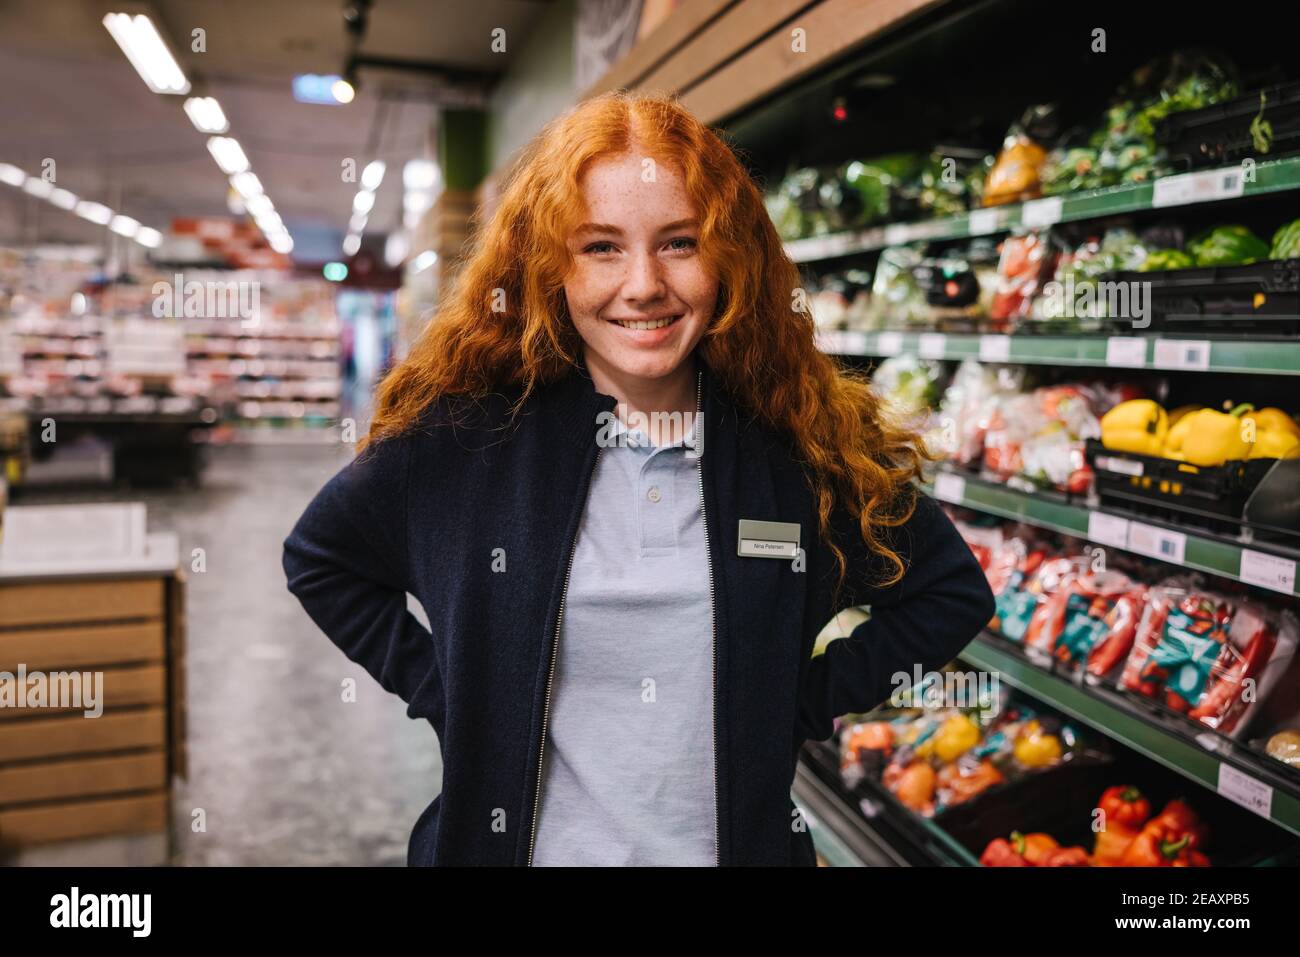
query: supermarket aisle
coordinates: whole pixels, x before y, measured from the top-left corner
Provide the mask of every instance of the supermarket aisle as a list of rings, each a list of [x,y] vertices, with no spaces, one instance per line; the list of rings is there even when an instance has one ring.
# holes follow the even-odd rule
[[[195,548],[202,548],[207,571],[188,573],[189,780],[178,785],[175,799],[176,863],[184,865],[404,865],[409,828],[440,787],[441,773],[436,739],[429,724],[409,720],[401,701],[387,694],[327,641],[285,588],[280,562],[282,539],[315,490],[348,459],[343,448],[258,446],[214,449],[202,490],[117,493],[114,498],[147,501],[151,528],[176,530],[185,568]],[[341,681],[356,677],[357,702],[342,702]],[[206,832],[191,831],[191,813],[200,807],[206,815]]]

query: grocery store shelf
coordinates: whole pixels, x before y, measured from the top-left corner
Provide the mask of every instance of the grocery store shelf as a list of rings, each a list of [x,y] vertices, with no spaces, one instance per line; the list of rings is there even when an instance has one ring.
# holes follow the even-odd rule
[[[1123,185],[971,211],[955,216],[785,242],[786,253],[796,262],[812,262],[924,240],[946,240],[1000,233],[1020,227],[1044,227],[1059,222],[1068,222],[1136,212],[1149,209],[1210,202],[1242,196],[1251,196],[1300,188],[1300,156],[1258,163],[1251,182],[1243,182],[1241,166],[1163,177],[1150,183]]]
[[[936,499],[1065,534],[1084,538],[1106,547],[1113,547],[1168,563],[1264,587],[1288,595],[1297,595],[1296,576],[1297,550],[1272,543],[1239,544],[1231,539],[1113,510],[1094,507],[1047,493],[1032,493],[948,470],[939,470],[931,483],[921,486]]]
[[[995,335],[884,331],[872,332],[827,330],[818,332],[818,345],[824,352],[846,356],[889,356],[901,354],[917,354],[924,358],[958,360],[967,358],[1021,364],[1287,375],[1300,375],[1300,342],[1293,338],[1275,340],[1224,338],[1194,339],[1162,336],[1048,335],[1033,334]]]
[[[1231,799],[1293,833],[1300,835],[1300,785],[1284,776],[1285,767],[1234,742],[1224,736],[1208,730],[1192,738],[1193,729],[1182,717],[1161,715],[1153,708],[1143,708],[1140,701],[1109,688],[1078,685],[1040,669],[1004,640],[989,634],[975,639],[959,656],[975,667],[999,674],[999,679],[1027,693],[1193,781]]]

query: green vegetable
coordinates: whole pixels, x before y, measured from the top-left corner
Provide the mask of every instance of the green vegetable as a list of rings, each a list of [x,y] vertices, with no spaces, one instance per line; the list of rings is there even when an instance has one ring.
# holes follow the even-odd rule
[[[1253,119],[1249,128],[1255,149],[1262,153],[1269,153],[1274,136],[1271,123],[1264,118],[1266,98],[1263,89],[1260,93],[1260,112]]]
[[[1171,249],[1150,252],[1139,268],[1141,272],[1160,271],[1195,267],[1196,262],[1192,257],[1183,251]]]
[[[1269,257],[1273,260],[1300,257],[1300,218],[1280,227],[1273,236]]]
[[[1199,267],[1249,264],[1269,257],[1269,245],[1242,225],[1219,226],[1195,237],[1187,243],[1187,250],[1194,258]]]

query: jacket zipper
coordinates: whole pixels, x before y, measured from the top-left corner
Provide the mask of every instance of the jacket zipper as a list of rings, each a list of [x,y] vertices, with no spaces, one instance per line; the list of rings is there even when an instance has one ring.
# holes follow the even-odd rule
[[[545,694],[537,777],[530,833],[527,866],[532,867],[542,784],[544,752],[552,690],[553,678],[557,655],[562,620],[572,568],[576,554],[576,542],[577,532],[570,544],[569,554],[556,622],[554,638],[551,647]],[[591,480],[599,460],[601,450],[598,444],[591,473],[584,488],[584,497],[589,491]]]
[[[712,641],[712,661],[713,765],[715,808],[715,866],[720,866],[720,853],[719,788],[717,758],[718,749],[717,728],[717,662],[716,613],[714,601],[714,578],[705,504],[702,450],[698,469],[701,495],[701,516],[705,534],[706,558],[708,563]],[[541,740],[539,747],[538,770],[530,832],[527,866],[532,867],[542,784],[544,752],[554,672],[563,615],[572,568],[576,553],[576,540],[571,542],[549,661],[543,713]],[[697,443],[702,425],[702,370],[697,375]],[[584,495],[588,491],[601,451],[598,445],[592,471],[588,477]]]
[[[714,576],[705,502],[705,488],[703,466],[703,449],[699,434],[703,427],[702,392],[702,370],[697,377],[697,430],[696,441],[701,445],[698,469],[701,495],[701,515],[704,533],[708,566],[712,639],[713,725],[713,765],[715,808],[715,866],[720,866],[721,853],[720,830],[720,789],[718,776],[717,693],[717,638]]]

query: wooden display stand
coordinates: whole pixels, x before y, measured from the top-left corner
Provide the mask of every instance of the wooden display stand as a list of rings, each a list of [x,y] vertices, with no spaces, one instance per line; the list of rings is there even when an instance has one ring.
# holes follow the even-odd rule
[[[62,573],[26,573],[0,568],[0,671],[14,675],[25,665],[28,688],[40,683],[48,688],[55,672],[102,672],[100,716],[86,716],[84,708],[0,707],[0,860],[36,845],[113,835],[160,833],[170,859],[172,779],[186,774],[184,579],[177,567],[174,540],[169,547],[151,547],[151,559],[118,569],[82,567]]]

